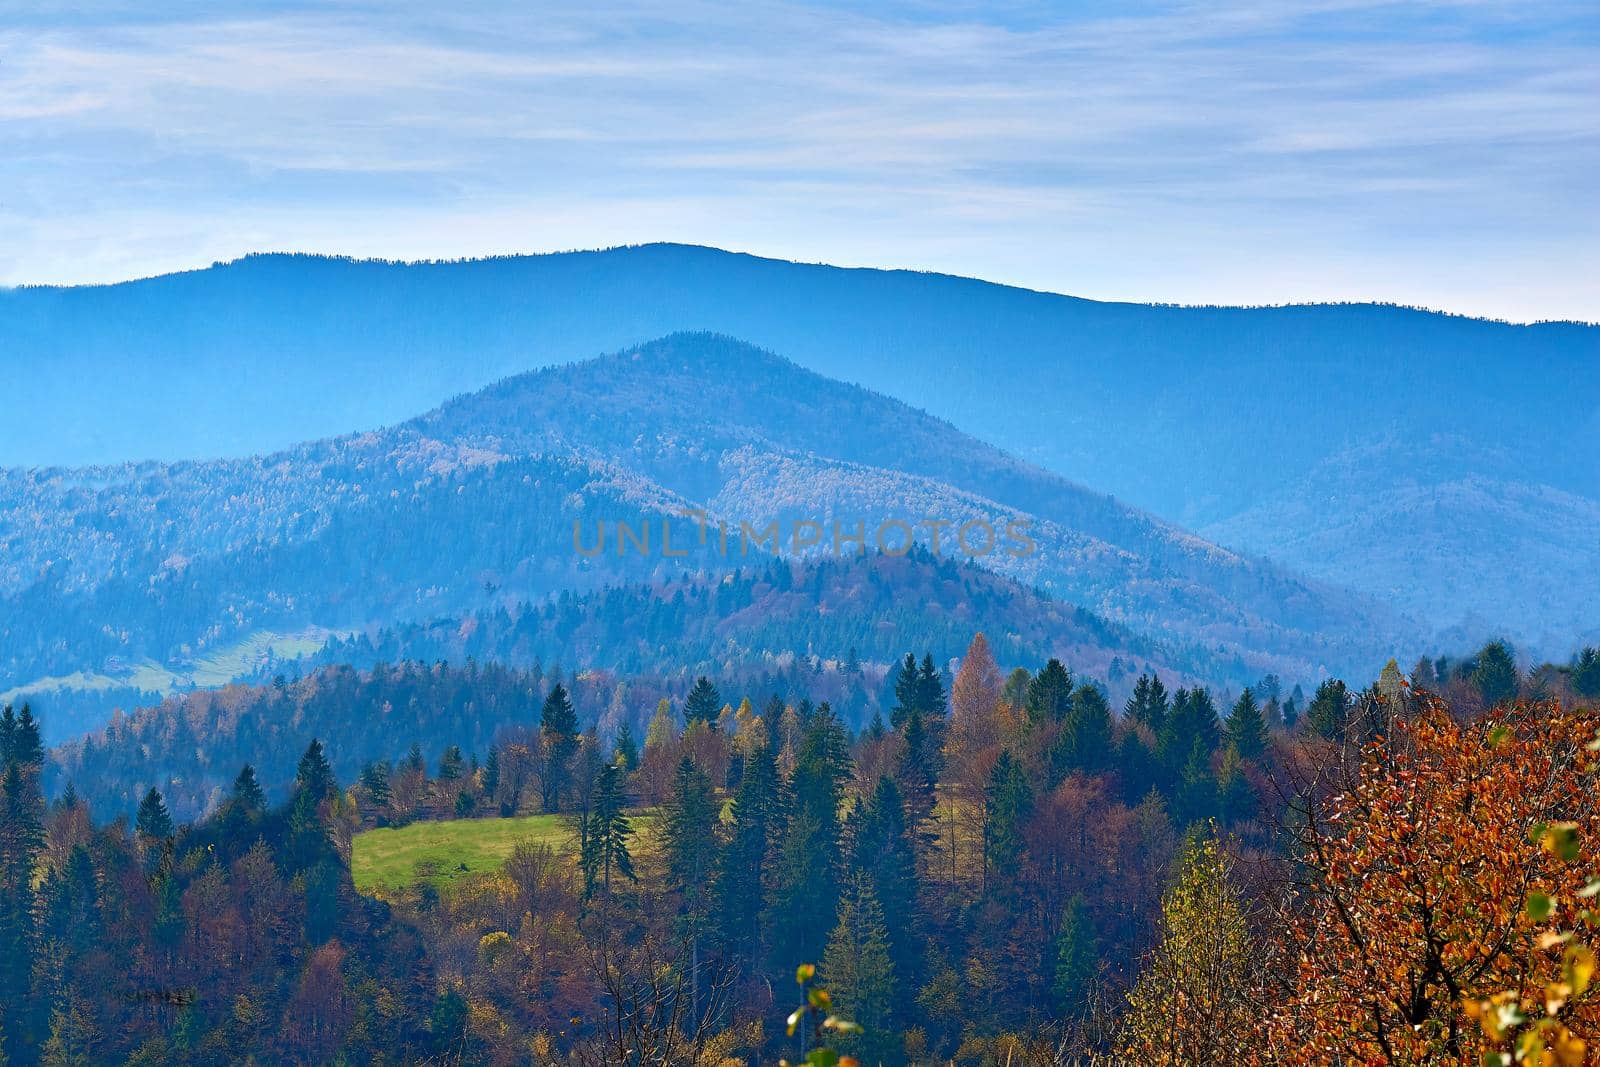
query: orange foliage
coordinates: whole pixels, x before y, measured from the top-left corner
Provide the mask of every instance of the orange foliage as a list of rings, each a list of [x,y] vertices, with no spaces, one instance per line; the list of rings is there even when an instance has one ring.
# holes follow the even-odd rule
[[[1515,1062],[1498,1058],[1510,1043],[1481,1022],[1487,1008],[1512,1001],[1543,1017],[1548,989],[1559,987],[1576,945],[1561,934],[1584,922],[1586,872],[1595,869],[1600,813],[1594,741],[1600,714],[1531,701],[1500,708],[1492,719],[1458,723],[1438,700],[1425,696],[1415,714],[1396,718],[1388,732],[1362,749],[1359,769],[1348,769],[1329,800],[1309,806],[1299,831],[1307,875],[1286,947],[1298,973],[1280,1008],[1266,1021],[1261,1061],[1291,1064],[1394,1064]],[[1564,1027],[1599,1048],[1600,1008],[1592,991],[1579,990],[1554,1006]],[[1517,1061],[1568,1065],[1600,1061],[1575,1038]],[[1539,843],[1548,826],[1567,825],[1573,846],[1565,857]]]

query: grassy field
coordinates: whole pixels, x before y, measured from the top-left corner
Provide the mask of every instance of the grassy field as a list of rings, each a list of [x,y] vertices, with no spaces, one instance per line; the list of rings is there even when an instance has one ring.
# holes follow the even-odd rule
[[[305,630],[286,634],[263,630],[253,632],[234,644],[213,651],[195,661],[189,668],[189,681],[201,688],[224,686],[234,678],[257,669],[270,651],[278,659],[288,659],[317,652],[334,632],[317,627],[309,627]]]
[[[420,822],[403,827],[375,829],[358,834],[352,844],[352,874],[357,890],[373,896],[393,892],[425,880],[444,890],[457,879],[497,870],[519,841],[530,840],[566,852],[576,852],[577,839],[569,818],[550,814],[516,817]],[[634,853],[649,835],[655,812],[646,810],[631,812],[635,832]]]
[[[316,652],[337,632],[317,627],[309,627],[297,632],[284,634],[263,630],[253,632],[234,644],[215,650],[189,664],[168,667],[147,660],[114,675],[81,671],[69,675],[41,677],[0,693],[0,704],[20,702],[33,694],[104,690],[124,686],[165,695],[180,689],[219,687],[260,667],[269,652],[283,660]]]

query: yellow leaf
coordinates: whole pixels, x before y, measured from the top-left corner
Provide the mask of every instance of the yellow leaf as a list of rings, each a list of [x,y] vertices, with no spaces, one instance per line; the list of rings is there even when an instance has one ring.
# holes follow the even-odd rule
[[[1565,980],[1571,987],[1574,995],[1581,995],[1588,987],[1595,971],[1596,959],[1593,952],[1584,944],[1575,944],[1569,947],[1565,955]]]

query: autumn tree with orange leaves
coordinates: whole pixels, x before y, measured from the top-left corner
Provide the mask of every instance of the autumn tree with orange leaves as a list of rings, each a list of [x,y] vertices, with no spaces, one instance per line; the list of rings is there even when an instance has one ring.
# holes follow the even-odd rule
[[[1279,1064],[1548,1064],[1568,1067],[1597,1062],[1600,1005],[1589,985],[1594,956],[1583,940],[1589,929],[1588,903],[1600,887],[1590,881],[1600,834],[1600,777],[1595,746],[1600,713],[1548,703],[1518,702],[1475,722],[1458,722],[1440,701],[1424,695],[1361,749],[1358,759],[1334,763],[1332,789],[1307,790],[1326,799],[1304,805],[1294,821],[1302,880],[1293,888],[1284,949],[1293,980],[1258,1036],[1257,1062]]]

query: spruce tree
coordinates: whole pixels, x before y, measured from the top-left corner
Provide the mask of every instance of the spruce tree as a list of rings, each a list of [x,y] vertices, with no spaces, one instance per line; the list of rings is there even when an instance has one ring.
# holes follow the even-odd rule
[[[1346,724],[1350,703],[1349,693],[1344,682],[1337,679],[1327,679],[1319,685],[1304,715],[1306,727],[1322,737],[1331,739],[1342,735]]]
[[[361,784],[366,791],[375,809],[381,811],[389,806],[392,798],[392,789],[388,762],[374,760],[362,769],[360,777]]]
[[[623,772],[616,764],[605,764],[598,773],[583,840],[580,865],[585,877],[585,899],[592,898],[598,887],[608,899],[611,892],[613,871],[631,880],[637,880],[627,842],[633,831],[624,807]]]
[[[12,745],[13,750],[12,757],[25,767],[41,767],[44,759],[44,750],[38,721],[34,717],[30,705],[24,702],[20,715],[17,720]]]
[[[1074,688],[1072,673],[1057,659],[1052,658],[1029,684],[1026,696],[1027,721],[1032,725],[1063,721],[1071,708]]]
[[[1592,698],[1600,696],[1600,652],[1593,647],[1586,646],[1575,656],[1569,669],[1573,689],[1581,696]],[[1413,671],[1413,684],[1419,686],[1424,684],[1416,679],[1417,672]],[[1431,678],[1431,664],[1428,672]]]
[[[740,961],[747,975],[759,974],[766,941],[765,921],[769,896],[767,874],[776,843],[783,834],[785,811],[774,750],[768,745],[761,745],[751,752],[731,808],[731,833],[728,845],[723,851],[717,877],[717,926],[728,954]]]
[[[1158,739],[1158,755],[1171,773],[1181,774],[1196,746],[1203,748],[1208,757],[1220,745],[1222,729],[1214,704],[1207,690],[1198,687],[1192,690],[1180,689],[1176,691]]]
[[[578,748],[578,733],[576,712],[563,685],[558,682],[553,687],[543,705],[540,730],[544,753],[541,781],[542,805],[544,811],[553,813],[559,811],[571,792],[573,768],[572,764]]]
[[[158,841],[172,837],[174,833],[174,824],[160,791],[152,786],[143,798],[137,812],[135,825],[138,836],[151,841]]]
[[[242,767],[231,788],[230,799],[233,805],[242,812],[249,814],[264,812],[266,807],[265,796],[252,765],[246,762]]]
[[[319,804],[335,795],[337,791],[337,784],[320,741],[313,738],[298,764],[295,780],[296,795],[306,795],[313,804]]]
[[[419,774],[425,774],[425,760],[419,743],[413,743],[403,763],[404,769],[410,773]]]
[[[891,777],[881,775],[870,797],[861,805],[851,824],[851,866],[869,879],[883,911],[896,972],[910,989],[919,987],[923,953],[918,869],[912,838],[907,825],[906,806],[901,792]]]
[[[792,808],[775,877],[771,924],[775,957],[785,968],[817,959],[838,902],[841,849],[840,803],[850,767],[847,740],[828,703],[822,704],[808,721],[790,784]]]
[[[917,678],[917,707],[929,721],[930,725],[935,719],[942,720],[946,714],[948,709],[946,689],[941,675],[930,654],[925,654]]]
[[[925,842],[931,832],[929,828],[936,801],[938,776],[940,768],[934,740],[928,731],[921,710],[913,710],[905,721],[897,777],[906,805],[908,823],[913,839]]]
[[[35,922],[35,872],[44,847],[43,802],[39,793],[38,776],[17,759],[14,732],[11,736],[11,758],[7,760],[0,788],[0,1004],[6,1007],[0,1014],[0,1033],[5,1049],[20,1062],[27,1062],[37,1045],[40,1014],[32,983],[37,950],[37,932]]]
[[[985,794],[984,849],[986,882],[991,877],[1000,877],[1007,880],[1014,876],[1024,848],[1023,828],[1032,813],[1034,802],[1033,791],[1023,768],[1012,756],[1009,750],[1002,751],[993,768]]]
[[[498,745],[490,745],[484,762],[481,778],[482,787],[485,797],[491,801],[498,795],[500,779],[500,758]]]
[[[1135,685],[1133,694],[1125,706],[1124,711],[1125,718],[1148,729],[1152,735],[1159,736],[1164,725],[1169,708],[1167,692],[1158,674],[1141,674]]]
[[[1060,735],[1052,755],[1053,779],[1056,783],[1074,771],[1095,774],[1109,767],[1113,754],[1114,732],[1109,706],[1099,688],[1083,683],[1075,692]]]
[[[286,859],[287,868],[295,872],[307,872],[308,894],[313,886],[321,893],[326,875],[314,873],[313,869],[338,862],[338,857],[328,832],[326,804],[338,795],[338,786],[319,740],[312,740],[298,764],[288,819],[289,838]],[[315,932],[321,941],[331,937],[336,918],[336,903],[319,897],[314,902],[308,898],[307,929]]]
[[[1515,697],[1519,686],[1519,676],[1513,653],[1509,645],[1503,641],[1494,641],[1485,645],[1478,653],[1475,665],[1468,679],[1476,689],[1485,707],[1490,709]],[[28,710],[24,706],[24,717]]]
[[[1056,1010],[1063,1017],[1078,1017],[1085,1011],[1087,998],[1091,990],[1099,955],[1094,930],[1083,894],[1077,893],[1069,902],[1054,947],[1050,990]]]
[[[898,1032],[896,1007],[899,1001],[899,984],[890,952],[883,907],[875,896],[870,878],[859,874],[851,882],[840,903],[837,921],[827,939],[820,976],[831,997],[831,1010],[860,1027],[860,1032],[847,1034],[838,1041],[839,1048],[864,1063],[879,1065],[902,1063],[903,1043]]]
[[[638,767],[639,759],[639,751],[630,721],[624,720],[619,729],[613,748],[614,759],[625,771],[630,773]]]
[[[1252,760],[1258,759],[1266,749],[1267,735],[1265,719],[1251,689],[1247,687],[1233,706],[1226,725],[1226,738],[1241,758]]]
[[[1173,817],[1178,826],[1187,826],[1197,822],[1218,817],[1219,795],[1217,780],[1211,769],[1211,754],[1202,737],[1196,737],[1180,775],[1177,792],[1173,802]]]
[[[1243,772],[1242,759],[1236,747],[1231,743],[1224,749],[1220,768],[1217,774],[1217,793],[1219,813],[1223,823],[1230,825],[1252,818],[1256,813],[1256,800],[1254,792]]]
[[[691,688],[685,702],[684,713],[685,725],[689,726],[698,721],[705,722],[711,729],[716,729],[723,704],[722,698],[718,689],[706,676],[700,676]]]
[[[677,769],[671,794],[663,808],[661,835],[670,888],[678,897],[675,931],[688,948],[692,1025],[700,1022],[700,981],[702,944],[711,934],[715,900],[713,878],[718,856],[717,829],[721,812],[710,777],[688,757],[682,758]]]
[[[900,731],[913,713],[921,709],[923,690],[915,656],[908,652],[900,664],[894,679],[893,688],[895,703],[891,711],[890,725],[893,730]]]

